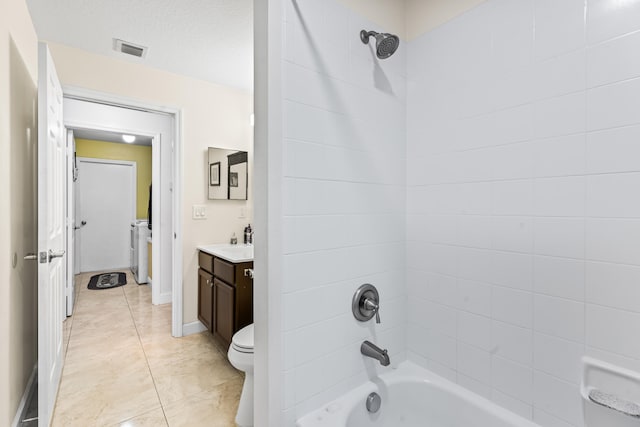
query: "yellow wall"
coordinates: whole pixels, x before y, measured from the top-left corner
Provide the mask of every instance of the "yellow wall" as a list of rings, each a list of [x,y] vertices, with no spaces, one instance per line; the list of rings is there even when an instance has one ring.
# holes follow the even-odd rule
[[[129,144],[80,139],[76,139],[76,153],[77,157],[82,157],[113,160],[135,161],[137,172],[137,199],[136,218],[143,219],[147,217],[147,213],[149,197],[149,186],[152,180],[152,146],[133,145]]]
[[[26,252],[37,252],[37,177],[36,172],[37,150],[37,38],[24,0],[2,0],[0,16],[0,236],[0,289],[0,426],[11,426],[30,375],[36,362],[37,353],[37,262],[22,260]],[[11,260],[15,256],[17,262],[14,267]]]

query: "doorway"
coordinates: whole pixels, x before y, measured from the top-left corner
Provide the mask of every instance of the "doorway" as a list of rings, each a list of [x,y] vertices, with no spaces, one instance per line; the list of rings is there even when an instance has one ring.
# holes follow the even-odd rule
[[[152,157],[152,167],[151,180],[153,184],[151,198],[151,208],[153,220],[151,235],[152,256],[149,262],[153,267],[152,303],[156,305],[171,303],[172,335],[176,337],[182,336],[182,263],[181,196],[180,185],[181,179],[179,118],[180,110],[141,104],[131,100],[77,89],[66,89],[64,95],[65,124],[67,128],[87,130],[110,133],[137,135],[147,138],[151,141]],[[81,225],[81,218],[76,218],[76,227]],[[129,250],[124,252],[129,258]],[[126,242],[130,243],[129,233]],[[130,221],[126,229],[130,229]]]
[[[76,217],[78,222],[76,236],[80,272],[88,272],[112,269],[128,268],[131,261],[130,256],[131,224],[136,220],[136,184],[137,170],[135,162],[109,160],[90,158],[77,158],[78,176],[75,195],[76,205]]]

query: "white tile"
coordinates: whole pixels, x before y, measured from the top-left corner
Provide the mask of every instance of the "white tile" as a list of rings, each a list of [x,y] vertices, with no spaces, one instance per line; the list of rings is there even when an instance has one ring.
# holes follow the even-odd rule
[[[485,384],[489,384],[491,381],[491,356],[487,351],[481,350],[474,347],[459,343],[457,354],[458,358],[457,363],[457,370],[463,374],[475,379]]]
[[[551,414],[574,425],[579,425],[582,421],[582,406],[581,397],[578,385],[566,383],[539,371],[534,371],[534,406],[538,407]]]
[[[566,259],[560,258],[540,256],[534,256],[534,291],[538,293],[570,299],[583,302],[585,293],[585,262],[581,260]]]
[[[514,143],[494,148],[489,151],[491,167],[491,178],[496,180],[513,179],[522,179],[531,178],[533,173],[533,167],[532,144],[529,142],[522,142],[518,143]],[[531,135],[527,135],[527,140]]]
[[[533,144],[534,172],[534,177],[555,177],[584,174],[586,161],[585,158],[585,134],[575,134],[561,137],[536,140]]]
[[[622,174],[611,174],[591,176],[587,177],[587,206],[586,215],[593,217],[636,218],[640,217],[640,201],[636,196],[637,189],[640,187],[640,173],[626,173]]]
[[[485,283],[469,280],[461,279],[457,279],[457,307],[462,310],[487,317],[491,315],[491,285]]]
[[[491,388],[490,383],[484,383],[458,372],[457,375],[457,384],[487,399],[491,399]]]
[[[595,130],[606,129],[621,126],[632,125],[640,123],[640,98],[638,95],[640,92],[640,78],[636,78],[618,83],[598,87],[587,91],[587,118],[588,130]]]
[[[426,229],[426,233],[424,237],[426,241],[432,243],[451,244],[455,244],[457,235],[456,221],[456,217],[452,215],[430,215],[424,218]],[[413,234],[413,230],[410,228],[406,231],[409,237]]]
[[[493,249],[504,251],[510,251],[527,253],[531,253],[533,246],[533,226],[531,217],[493,217],[491,239]]]
[[[539,59],[551,57],[583,47],[585,43],[585,0],[571,0],[559,2],[552,0],[535,0],[535,57]]]
[[[637,359],[640,352],[640,340],[637,339],[640,333],[640,314],[615,309],[589,304],[587,304],[586,313],[586,341],[589,346]]]
[[[536,99],[542,99],[555,97],[584,90],[586,86],[585,55],[585,51],[581,49],[570,53],[540,61],[534,64],[534,75],[535,95]]]
[[[587,0],[587,37],[589,44],[593,44],[640,29],[640,3],[635,0],[626,1],[602,0]]]
[[[586,96],[584,92],[579,92],[539,101],[534,104],[534,134],[536,138],[546,138],[578,133],[585,131],[586,125],[585,120]]]
[[[499,406],[504,408],[526,419],[531,419],[532,417],[533,408],[530,403],[526,403],[522,401],[494,389],[492,392],[492,398],[491,400]]]
[[[532,366],[533,342],[532,330],[527,328],[520,327],[497,321],[492,321],[492,354],[517,362],[526,366]]]
[[[615,264],[591,262],[587,262],[586,267],[586,301],[590,303],[612,307],[636,312],[640,313],[640,267]]]
[[[640,49],[640,32],[636,32],[589,48],[587,51],[587,66],[588,86],[591,87],[607,84],[640,76],[640,59],[635,55],[628,54]]]
[[[585,188],[586,186],[584,177],[566,177],[560,178],[536,179],[534,185],[534,211],[537,216],[583,216],[585,209]]]
[[[586,161],[587,173],[602,173],[623,172],[640,171],[640,146],[637,142],[640,138],[640,126],[631,126],[595,132],[591,132],[587,134],[587,159]]]
[[[295,102],[289,101],[284,101],[283,106],[283,136],[288,139],[316,142],[321,143],[325,141],[325,119],[327,112],[324,110]]]
[[[462,311],[458,311],[457,336],[460,341],[474,346],[486,352],[490,350],[492,346],[491,337],[491,321],[488,317],[480,316]]]
[[[519,180],[513,181],[496,182],[492,183],[492,210],[494,215],[530,215],[532,211],[533,201],[533,186],[531,180]]]
[[[457,218],[457,245],[475,248],[491,248],[492,218],[487,216],[469,215],[459,215]]]
[[[485,282],[489,282],[492,276],[491,261],[492,260],[490,251],[479,249],[457,248],[457,268],[456,275],[460,278]]]
[[[504,288],[495,286],[492,291],[492,318],[508,323],[526,328],[532,328],[533,318],[533,298],[531,293]]]
[[[495,144],[505,144],[523,141],[527,141],[533,138],[533,109],[531,104],[524,105],[497,111],[495,115]],[[526,146],[523,146],[519,149],[526,152]]]
[[[532,277],[533,265],[532,256],[528,254],[522,254],[510,252],[493,252],[491,256],[491,277],[490,282],[515,289],[528,290],[532,290]]]
[[[585,345],[544,334],[534,333],[534,368],[573,384],[579,384],[581,379],[582,369],[582,364],[581,359],[585,352]]]
[[[534,329],[539,332],[578,342],[584,342],[585,337],[584,314],[585,310],[584,303],[575,301],[540,295],[536,295],[534,306]]]
[[[535,231],[534,235],[535,249],[536,254],[541,255],[583,259],[585,252],[585,223],[584,219],[565,218],[536,218],[534,226]]]
[[[479,215],[486,215],[491,214],[492,192],[492,184],[488,182],[484,183],[469,183],[459,184],[456,188],[456,197],[460,204],[460,214]]]
[[[532,369],[496,356],[492,357],[492,383],[494,388],[525,403],[532,403],[533,392]]]
[[[537,407],[533,407],[533,421],[542,426],[549,427],[577,427],[564,421],[556,417]],[[580,423],[579,426],[583,426]]]
[[[610,219],[587,219],[586,259],[590,260],[639,265],[640,265],[640,220]]]

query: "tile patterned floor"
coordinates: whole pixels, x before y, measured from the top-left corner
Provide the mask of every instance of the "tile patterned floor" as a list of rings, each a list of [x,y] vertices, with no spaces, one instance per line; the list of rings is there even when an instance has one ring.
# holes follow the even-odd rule
[[[172,427],[187,426],[228,427],[235,426],[234,420],[243,382],[242,374],[232,367],[207,332],[180,338],[171,337],[171,305],[151,306],[151,288],[136,284],[131,274],[127,272],[128,285],[108,290],[87,290],[87,284],[93,273],[80,274],[76,278],[76,305],[74,315],[65,321],[65,364],[53,419],[53,427],[94,426],[119,427]]]

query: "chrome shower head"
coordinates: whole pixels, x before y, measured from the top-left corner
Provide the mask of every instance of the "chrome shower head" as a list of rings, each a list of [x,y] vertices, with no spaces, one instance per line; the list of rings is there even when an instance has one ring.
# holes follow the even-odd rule
[[[360,35],[361,40],[364,44],[368,44],[370,36],[375,37],[376,41],[376,53],[379,59],[384,59],[389,58],[397,49],[400,43],[399,38],[395,35],[387,33],[379,33],[372,31],[361,30]]]

